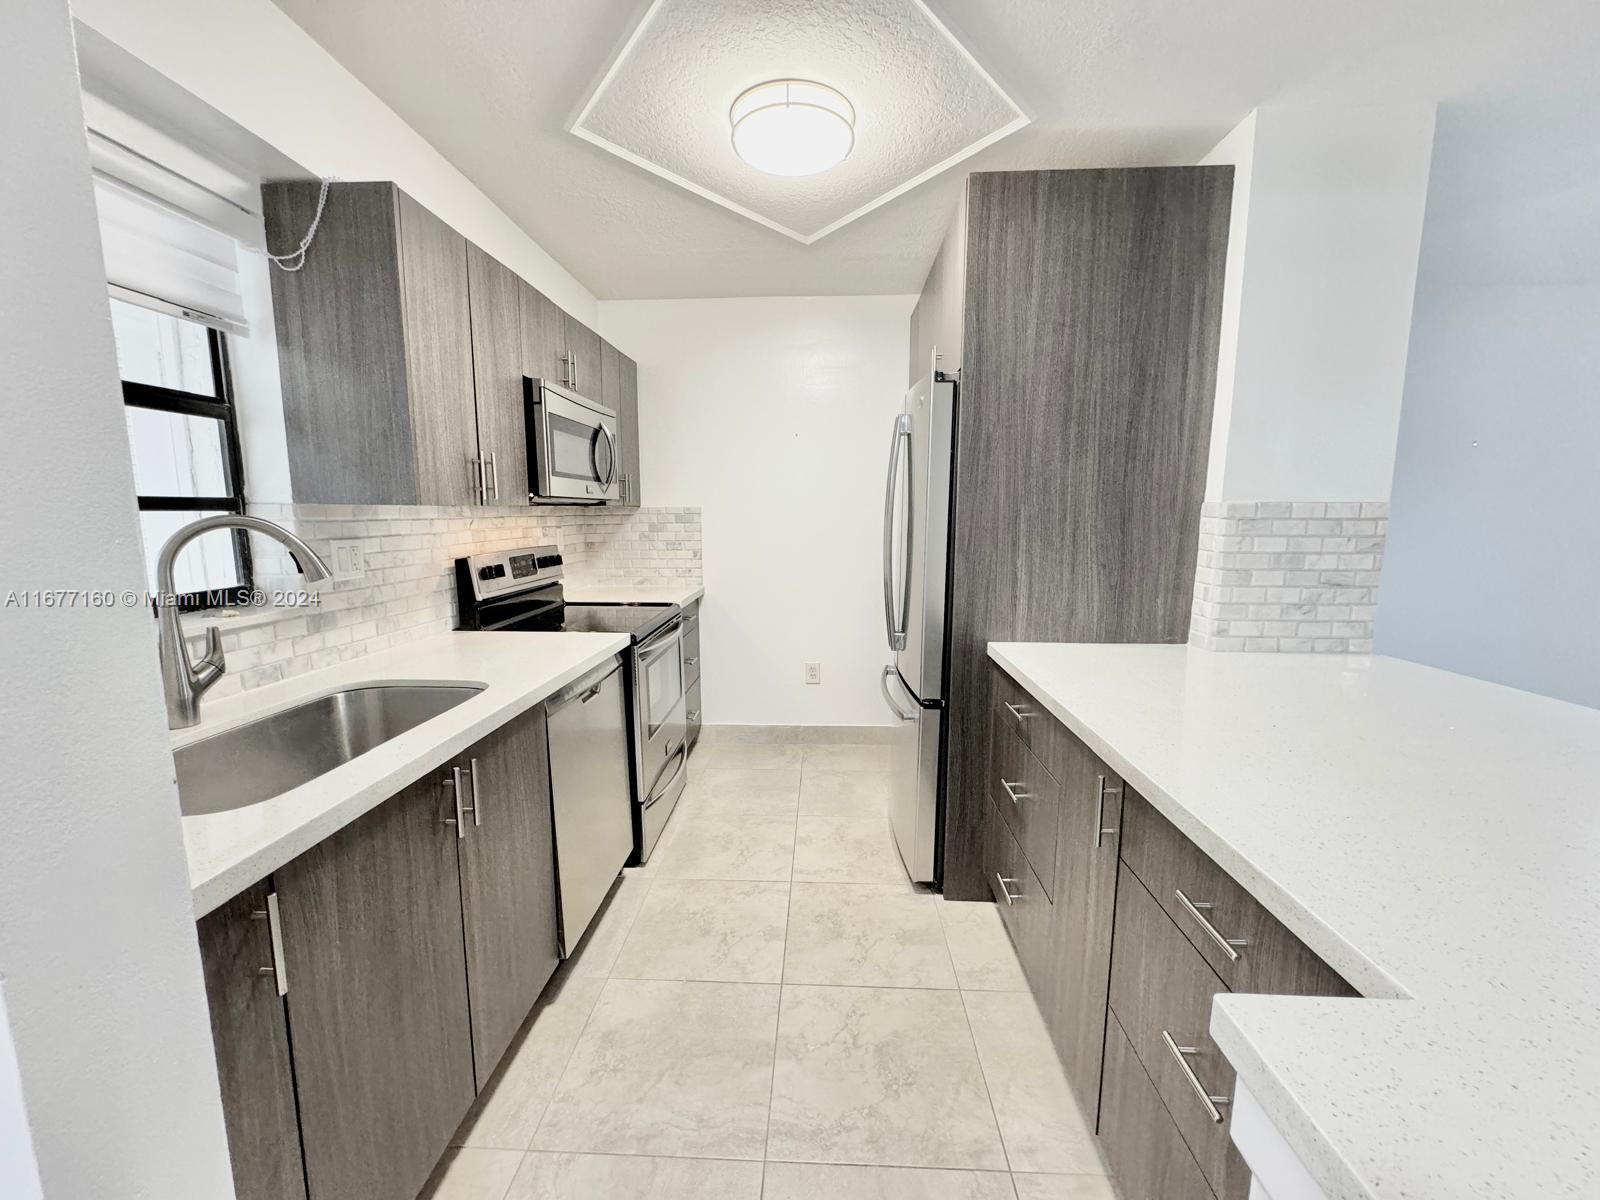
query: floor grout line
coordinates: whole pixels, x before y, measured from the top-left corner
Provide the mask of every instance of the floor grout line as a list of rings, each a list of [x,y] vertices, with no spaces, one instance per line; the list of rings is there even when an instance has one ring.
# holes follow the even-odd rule
[[[1004,1131],[998,1117],[998,1113],[988,1076],[989,1072],[984,1066],[983,1057],[978,1047],[976,1035],[972,1025],[972,1018],[966,1002],[965,994],[958,991],[962,1008],[973,1050],[989,1103],[996,1134],[1001,1146],[1002,1154],[1006,1161],[1008,1174],[1014,1174]],[[1013,1179],[1013,1192],[1016,1186]]]

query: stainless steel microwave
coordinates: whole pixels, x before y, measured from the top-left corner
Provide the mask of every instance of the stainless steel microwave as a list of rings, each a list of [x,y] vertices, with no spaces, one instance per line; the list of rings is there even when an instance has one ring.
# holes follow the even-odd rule
[[[532,489],[530,500],[536,503],[600,503],[619,500],[619,470],[621,458],[616,412],[553,381],[524,377],[525,423]]]

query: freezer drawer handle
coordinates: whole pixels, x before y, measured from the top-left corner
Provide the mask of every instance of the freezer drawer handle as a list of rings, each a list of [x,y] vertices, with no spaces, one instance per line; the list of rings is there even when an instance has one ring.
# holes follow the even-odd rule
[[[1163,1029],[1160,1034],[1165,1047],[1177,1063],[1187,1082],[1205,1109],[1211,1121],[1218,1124],[1223,1123],[1223,1115],[1217,1106],[1231,1103],[1231,1097],[1210,1094],[1209,1090],[1204,1086],[1187,1060],[1201,1052],[1197,1047],[1178,1045],[1167,1030]]]

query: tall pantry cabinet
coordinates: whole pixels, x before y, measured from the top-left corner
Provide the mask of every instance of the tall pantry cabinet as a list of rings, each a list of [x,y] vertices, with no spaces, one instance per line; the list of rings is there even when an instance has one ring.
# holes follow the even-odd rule
[[[950,900],[990,899],[982,864],[988,744],[989,641],[1182,642],[1187,639],[1214,393],[1232,173],[1228,166],[974,173],[911,319],[911,380],[935,369],[960,376],[948,607],[949,649],[943,885]]]

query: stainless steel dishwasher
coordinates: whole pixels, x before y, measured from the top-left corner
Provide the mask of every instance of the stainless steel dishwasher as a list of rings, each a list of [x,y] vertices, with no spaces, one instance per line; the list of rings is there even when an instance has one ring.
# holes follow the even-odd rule
[[[570,956],[633,850],[632,802],[628,724],[622,660],[615,659],[558,692],[546,702],[560,911],[561,957]]]

